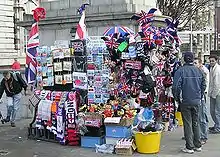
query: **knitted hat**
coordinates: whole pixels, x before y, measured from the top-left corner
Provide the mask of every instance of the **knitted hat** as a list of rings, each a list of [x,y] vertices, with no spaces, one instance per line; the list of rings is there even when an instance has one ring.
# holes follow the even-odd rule
[[[186,63],[190,63],[194,61],[194,54],[191,52],[185,52],[184,55],[184,60]]]

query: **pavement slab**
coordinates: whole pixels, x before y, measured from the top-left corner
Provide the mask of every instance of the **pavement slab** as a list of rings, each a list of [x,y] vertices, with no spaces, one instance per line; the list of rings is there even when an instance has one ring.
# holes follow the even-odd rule
[[[0,125],[0,156],[13,157],[72,157],[115,157],[118,155],[97,154],[94,149],[66,146],[62,146],[56,143],[53,143],[42,141],[29,140],[27,137],[27,127],[31,119],[23,119],[16,122],[17,128],[11,128],[9,124]],[[195,153],[191,155],[180,152],[180,149],[184,147],[185,142],[181,138],[183,134],[183,130],[181,126],[174,131],[170,132],[165,132],[162,134],[161,147],[161,151],[157,154],[151,154],[149,155],[136,153],[132,156],[138,157],[142,157],[146,156],[151,157],[189,157],[187,156],[194,157],[220,157],[220,134],[216,135],[209,135],[209,140],[204,146],[202,152]]]

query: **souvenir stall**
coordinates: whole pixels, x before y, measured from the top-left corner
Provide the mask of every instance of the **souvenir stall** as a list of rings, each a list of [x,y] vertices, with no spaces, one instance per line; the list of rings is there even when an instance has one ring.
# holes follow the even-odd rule
[[[57,142],[63,145],[80,145],[84,147],[96,148],[96,152],[109,153],[115,152],[121,155],[132,155],[135,149],[141,153],[158,153],[160,146],[161,131],[173,130],[177,125],[175,114],[176,109],[171,90],[173,73],[181,66],[178,57],[180,40],[177,34],[178,21],[167,19],[163,22],[168,26],[164,27],[157,27],[154,22],[154,13],[158,9],[150,9],[147,13],[143,11],[132,16],[131,19],[137,21],[139,26],[139,30],[136,34],[129,28],[122,26],[116,26],[108,28],[104,33],[102,37],[97,36],[90,37],[86,40],[72,40],[67,44],[56,44],[50,47],[42,47],[37,50],[37,83],[41,90],[36,90],[34,94],[29,101],[35,107],[36,115],[29,127],[29,138]]]

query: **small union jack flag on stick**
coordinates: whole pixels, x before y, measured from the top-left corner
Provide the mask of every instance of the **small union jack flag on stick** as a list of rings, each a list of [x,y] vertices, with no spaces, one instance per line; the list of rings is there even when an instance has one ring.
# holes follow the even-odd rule
[[[112,37],[102,37],[102,39],[103,39],[105,43],[108,48],[112,49],[116,48],[117,49],[119,45],[120,44],[116,42],[118,41],[114,38]]]
[[[136,20],[139,24],[142,24],[151,22],[153,17],[155,11],[156,13],[157,9],[153,8],[151,9],[150,9],[148,13],[147,13],[142,10],[141,13],[134,14],[131,18],[132,20]]]

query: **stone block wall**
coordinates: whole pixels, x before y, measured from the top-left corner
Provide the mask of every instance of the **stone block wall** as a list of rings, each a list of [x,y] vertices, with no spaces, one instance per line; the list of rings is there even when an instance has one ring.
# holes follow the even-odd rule
[[[131,21],[130,18],[135,12],[140,12],[141,9],[146,11],[155,6],[154,0],[58,0],[60,1],[42,2],[41,4],[47,11],[47,18],[40,23],[40,37],[41,45],[53,45],[55,40],[69,40],[72,38],[70,32],[71,28],[75,28],[80,18],[81,17],[77,14],[77,10],[81,4],[86,3],[90,3],[86,10],[86,23],[89,35],[92,36],[102,35],[107,28],[113,26],[117,25],[121,25],[129,27],[130,29],[137,30],[137,26],[136,23]],[[30,16],[26,16],[24,21],[31,21],[32,17]],[[27,23],[23,22],[23,27],[29,27]]]

